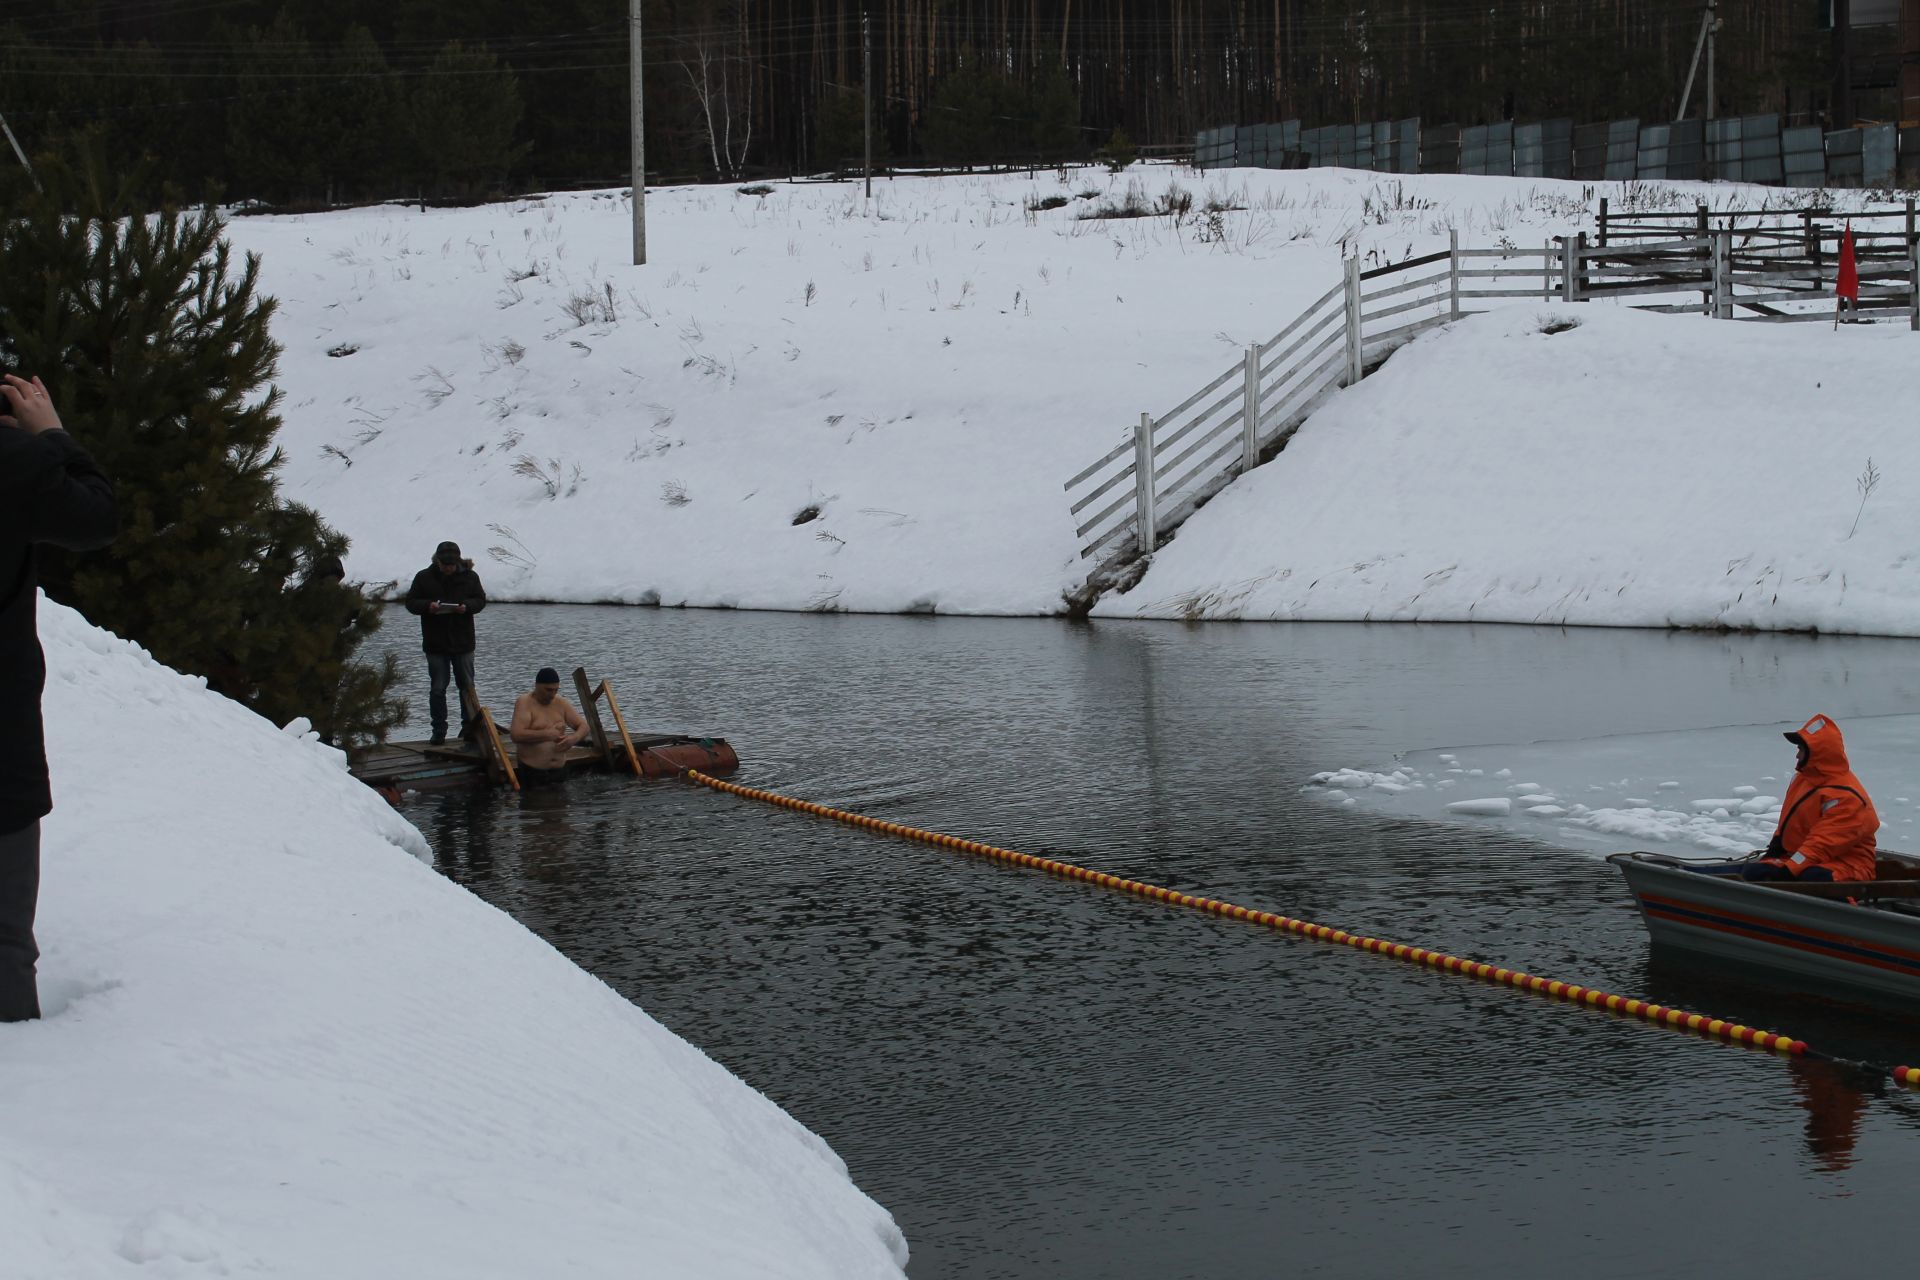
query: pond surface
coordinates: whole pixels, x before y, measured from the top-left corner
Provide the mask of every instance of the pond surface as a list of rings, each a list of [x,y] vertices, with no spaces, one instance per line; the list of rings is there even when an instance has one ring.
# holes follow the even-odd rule
[[[1690,1276],[1800,1267],[1890,1275],[1913,1264],[1898,1226],[1920,1181],[1920,1094],[884,836],[687,786],[596,777],[524,798],[473,792],[408,797],[404,809],[434,844],[443,871],[522,921],[820,1133],[907,1232],[913,1277],[1171,1278],[1344,1271],[1359,1276]],[[1650,965],[1645,935],[1617,873],[1597,857],[1512,836],[1334,806],[1300,786],[1312,772],[1427,748],[1742,724],[1920,711],[1920,667],[1912,641],[1498,627],[1050,622],[495,605],[479,618],[481,689],[501,721],[541,664],[610,677],[635,728],[726,735],[743,759],[740,782],[1258,907],[1740,1020],[1874,1061],[1920,1062],[1920,1022]],[[414,621],[395,609],[381,638],[403,656],[422,721],[426,681]]]

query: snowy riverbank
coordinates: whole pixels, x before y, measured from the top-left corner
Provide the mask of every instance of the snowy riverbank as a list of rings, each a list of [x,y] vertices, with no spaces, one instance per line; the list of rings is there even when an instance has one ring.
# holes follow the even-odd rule
[[[1335,282],[1344,251],[1378,265],[1461,242],[1527,245],[1589,226],[1598,200],[1750,207],[1797,193],[1731,186],[1580,184],[1518,179],[1142,168],[878,182],[871,207],[854,184],[688,187],[649,193],[650,266],[627,266],[629,213],[618,193],[579,193],[469,210],[376,209],[234,221],[235,244],[263,254],[265,287],[280,299],[288,489],[354,537],[353,575],[405,581],[442,537],[460,540],[498,598],[887,611],[1048,614],[1084,576],[1062,483],[1139,417],[1172,406]],[[1582,304],[1580,329],[1547,337],[1526,304],[1425,337],[1323,410],[1279,460],[1211,505],[1166,548],[1144,583],[1103,610],[1129,616],[1495,619],[1920,632],[1907,556],[1920,458],[1897,406],[1920,346],[1904,329],[1730,324]],[[1177,185],[1194,197],[1194,218],[1082,219],[1076,215],[1136,191],[1150,205]],[[1883,480],[1853,532],[1854,483],[1871,456]]]
[[[514,922],[430,870],[420,834],[347,773],[339,753],[272,726],[59,607],[41,603],[49,672],[46,708],[57,810],[45,823],[40,922],[43,1022],[0,1027],[0,1271],[23,1280],[79,1280],[127,1275],[340,1277],[899,1276],[907,1249],[888,1214],[856,1189],[833,1151],[784,1112]]]

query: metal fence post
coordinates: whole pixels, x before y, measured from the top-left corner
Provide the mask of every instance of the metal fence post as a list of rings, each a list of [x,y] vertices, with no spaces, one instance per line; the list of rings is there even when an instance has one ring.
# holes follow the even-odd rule
[[[1247,349],[1245,361],[1243,412],[1243,446],[1242,471],[1250,470],[1256,465],[1259,448],[1259,424],[1261,408],[1260,369],[1260,345],[1252,342]]]
[[[1586,264],[1588,257],[1588,237],[1586,231],[1580,231],[1576,237],[1577,269],[1574,285],[1575,289],[1575,301],[1584,301],[1587,290]]]
[[[1560,245],[1561,257],[1561,295],[1563,302],[1571,302],[1575,300],[1573,238],[1569,236],[1554,237]]]
[[[1141,554],[1150,554],[1155,548],[1156,542],[1154,464],[1152,441],[1152,415],[1143,411],[1135,432],[1135,456],[1137,519],[1136,537]]]
[[[1461,318],[1460,273],[1460,255],[1458,230],[1453,228],[1450,233],[1449,268],[1449,297],[1450,319],[1456,321]]]
[[[1345,289],[1346,335],[1348,374],[1347,385],[1353,385],[1362,379],[1362,339],[1361,282],[1360,259],[1355,255],[1345,261],[1346,272]]]
[[[1543,239],[1542,282],[1542,301],[1550,301],[1552,294],[1552,239]]]

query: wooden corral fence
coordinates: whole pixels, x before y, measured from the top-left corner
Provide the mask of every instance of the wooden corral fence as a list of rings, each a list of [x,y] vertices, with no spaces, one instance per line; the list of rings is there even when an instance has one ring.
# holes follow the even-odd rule
[[[1775,321],[1832,319],[1840,224],[1813,216],[1763,225],[1731,226],[1737,215],[1691,216],[1693,225],[1611,220],[1604,243],[1585,234],[1553,238],[1539,247],[1461,248],[1456,233],[1448,250],[1363,272],[1359,258],[1346,259],[1342,279],[1269,340],[1249,345],[1243,356],[1165,414],[1145,413],[1108,452],[1067,481],[1082,559],[1092,562],[1087,589],[1095,594],[1121,581],[1127,567],[1152,551],[1197,509],[1238,476],[1269,459],[1332,391],[1360,380],[1398,347],[1426,330],[1487,309],[1480,303],[1528,298],[1585,302],[1634,298],[1636,309]],[[1920,331],[1920,236],[1905,227],[1888,230],[1855,229],[1862,316],[1904,320]]]

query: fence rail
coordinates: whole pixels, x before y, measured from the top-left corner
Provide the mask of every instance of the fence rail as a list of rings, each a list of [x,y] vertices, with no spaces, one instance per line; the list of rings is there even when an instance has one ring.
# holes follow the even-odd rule
[[[1455,233],[1447,250],[1362,272],[1358,258],[1345,259],[1341,281],[1171,409],[1157,416],[1146,412],[1106,453],[1066,482],[1082,558],[1094,562],[1088,584],[1103,588],[1128,564],[1151,552],[1194,511],[1245,471],[1272,457],[1329,394],[1360,379],[1402,344],[1437,326],[1486,309],[1478,304],[1523,298],[1576,302],[1698,294],[1699,301],[1630,303],[1646,311],[1772,322],[1838,319],[1838,310],[1805,308],[1833,300],[1841,227],[1806,218],[1789,225],[1736,227],[1734,218],[1691,216],[1691,227],[1666,218],[1643,224],[1613,223],[1600,243],[1582,233],[1533,247],[1462,248]],[[1920,235],[1908,228],[1856,233],[1860,316],[1905,320],[1920,331]]]

